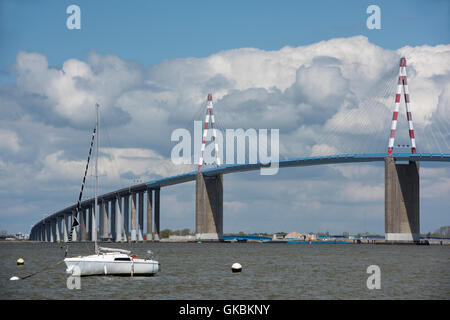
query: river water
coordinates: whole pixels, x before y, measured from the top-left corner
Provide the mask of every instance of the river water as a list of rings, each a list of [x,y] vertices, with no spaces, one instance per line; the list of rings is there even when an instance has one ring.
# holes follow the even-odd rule
[[[24,280],[10,281],[11,276],[22,277],[62,260],[64,250],[59,243],[16,243],[0,242],[0,299],[187,299],[191,300],[204,299],[356,299],[450,299],[450,246],[381,245],[369,244],[314,244],[216,243],[158,243],[110,244],[106,246],[130,249],[139,256],[145,256],[147,250],[152,250],[161,265],[161,272],[152,277],[125,277],[103,276],[81,278],[81,289],[68,289],[64,263]],[[368,289],[366,280],[373,275],[366,272],[369,265],[377,265],[380,269],[380,289]],[[91,254],[93,243],[75,243],[70,246],[69,255]],[[242,273],[231,273],[231,265],[237,261],[243,266]],[[25,260],[25,266],[16,266],[16,260],[21,257]]]

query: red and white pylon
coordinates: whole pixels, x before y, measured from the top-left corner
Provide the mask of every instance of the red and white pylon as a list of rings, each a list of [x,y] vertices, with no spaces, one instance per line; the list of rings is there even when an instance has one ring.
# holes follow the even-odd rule
[[[416,148],[414,131],[411,111],[410,106],[409,92],[407,83],[406,68],[406,58],[402,57],[400,60],[400,67],[399,71],[397,91],[395,101],[395,106],[392,119],[391,130],[388,148],[388,156],[392,157],[393,150],[397,124],[398,115],[402,90],[404,93],[406,108],[406,112],[409,128],[409,134],[411,142],[411,150],[414,155],[416,152]]]
[[[212,137],[213,142],[214,140],[216,162],[217,166],[221,165],[219,154],[219,150],[217,140],[217,133],[215,127],[215,121],[213,113],[213,109],[212,94],[208,94],[207,101],[207,107],[204,130],[201,149],[201,153],[198,166],[198,172],[200,172],[203,165],[204,159],[204,153],[206,144],[207,132],[208,134],[209,121],[211,121],[211,127],[213,136]]]

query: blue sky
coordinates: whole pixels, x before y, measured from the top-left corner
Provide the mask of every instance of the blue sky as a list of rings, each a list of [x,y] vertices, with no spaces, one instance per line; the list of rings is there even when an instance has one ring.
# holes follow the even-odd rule
[[[422,147],[431,136],[426,134],[427,116],[435,127],[450,131],[450,113],[447,107],[450,96],[450,1],[130,1],[0,0],[0,229],[24,232],[44,215],[72,204],[78,194],[92,125],[93,100],[100,99],[111,136],[100,136],[110,149],[103,151],[103,166],[111,166],[104,181],[106,192],[131,184],[133,179],[150,180],[181,172],[170,164],[170,132],[178,125],[188,126],[211,88],[217,103],[217,121],[229,127],[279,128],[282,138],[282,157],[296,157],[298,150],[309,152],[324,143],[327,120],[340,116],[348,105],[355,106],[372,88],[379,89],[387,82],[395,83],[399,54],[406,53],[411,62],[411,92],[414,118],[418,127],[417,140]],[[226,176],[224,232],[327,231],[338,233],[366,231],[384,233],[383,167],[379,165],[363,165],[352,167],[343,165],[284,171],[275,177],[265,179],[271,187],[264,187],[256,173]],[[423,164],[421,232],[433,231],[441,226],[450,224],[450,169],[445,165]],[[161,228],[194,228],[192,183],[185,186],[167,188],[162,200]],[[384,153],[392,111],[393,95],[380,113],[361,107],[361,114],[367,116],[355,125],[376,127],[371,136]],[[73,3],[81,7],[81,30],[68,30],[66,8]],[[381,8],[381,30],[369,30],[366,25],[368,6],[374,4]],[[363,145],[362,135],[355,134],[342,140]],[[308,92],[309,83],[320,88],[319,94]],[[117,159],[114,170],[108,159]],[[285,219],[278,219],[277,212],[285,213]],[[323,78],[330,80],[331,85],[324,86]],[[92,197],[92,187],[86,193]]]
[[[272,1],[262,0],[232,1],[121,1],[117,0],[103,1],[2,0],[0,6],[0,62],[3,70],[13,63],[18,50],[36,51],[46,55],[51,65],[59,65],[68,58],[85,59],[87,53],[92,50],[101,54],[115,54],[126,60],[134,60],[145,65],[158,63],[165,59],[192,57],[204,57],[219,51],[237,48],[252,47],[267,50],[277,50],[285,46],[298,46],[332,38],[365,35],[371,42],[388,49],[395,49],[408,45],[434,45],[448,42],[450,26],[449,12],[450,6],[448,1]],[[68,30],[65,25],[67,17],[66,7],[75,3],[81,7],[82,30]],[[366,26],[366,7],[376,3],[381,9],[382,30],[368,30]]]

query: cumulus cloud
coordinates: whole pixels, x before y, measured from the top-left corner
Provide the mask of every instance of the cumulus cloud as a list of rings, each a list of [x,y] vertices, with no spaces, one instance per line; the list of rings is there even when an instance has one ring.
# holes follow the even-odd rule
[[[5,183],[17,184],[12,170],[21,170],[29,176],[30,188],[35,184],[49,189],[57,180],[78,183],[84,170],[90,133],[95,119],[95,102],[101,105],[101,142],[100,169],[107,176],[102,180],[113,189],[135,179],[148,180],[193,170],[194,166],[175,166],[169,158],[174,143],[170,141],[171,132],[178,127],[193,130],[193,120],[203,120],[206,94],[213,93],[216,122],[220,128],[255,128],[280,129],[280,159],[304,156],[346,153],[386,152],[395,94],[399,57],[405,54],[408,64],[408,78],[418,151],[429,152],[435,145],[450,154],[450,113],[447,108],[450,98],[450,45],[407,47],[389,51],[369,42],[365,36],[347,38],[333,39],[299,47],[286,47],[272,51],[250,48],[222,51],[207,57],[167,60],[157,65],[145,67],[113,55],[101,55],[91,51],[85,61],[69,58],[59,66],[51,66],[46,56],[36,52],[18,52],[15,63],[16,83],[0,86],[0,154],[1,187],[6,189]],[[379,183],[369,183],[370,170],[370,165],[359,171],[346,168],[334,170],[343,179],[340,196],[324,183],[316,184],[312,180],[304,190],[314,201],[308,201],[285,190],[294,204],[306,210],[326,210],[322,196],[325,192],[348,203],[360,201],[377,202],[382,195]],[[226,209],[237,213],[247,209],[236,198],[227,202]],[[399,118],[406,122],[405,108],[402,103]],[[399,126],[398,143],[410,143],[402,137]],[[427,190],[443,186],[444,180],[434,187],[432,180]],[[360,173],[362,178],[353,184],[349,181]],[[323,180],[340,178],[323,176]],[[351,193],[354,187],[359,193]],[[404,132],[408,140],[406,126]]]
[[[224,128],[281,128],[280,133],[289,135],[281,148],[288,152],[290,139],[301,125],[314,130],[313,125],[320,125],[313,140],[309,139],[305,151],[314,152],[327,141],[320,141],[321,137],[334,136],[333,146],[339,154],[349,150],[342,150],[346,144],[357,148],[360,135],[371,135],[374,142],[386,144],[392,111],[398,61],[401,54],[405,54],[408,60],[409,80],[414,121],[419,130],[434,120],[433,115],[443,108],[438,105],[445,104],[448,88],[448,77],[450,49],[447,45],[432,47],[407,47],[395,51],[383,49],[371,43],[363,36],[335,39],[297,48],[286,47],[276,51],[270,51],[248,48],[223,51],[205,58],[193,58],[168,60],[147,69],[136,64],[127,62],[113,55],[102,56],[91,52],[86,62],[68,58],[60,68],[50,67],[46,57],[38,53],[19,52],[16,60],[17,86],[22,94],[35,95],[42,103],[38,108],[50,110],[67,124],[76,127],[91,121],[94,116],[94,103],[100,102],[104,116],[127,136],[142,141],[143,133],[154,146],[162,136],[169,137],[172,130],[181,126],[192,126],[193,117],[199,120],[204,117],[197,112],[203,105],[207,93],[212,92],[216,103],[215,113],[218,125]],[[373,148],[373,144],[368,143],[366,148]]]
[[[26,94],[34,94],[43,98],[45,102],[41,107],[49,110],[74,125],[79,125],[94,117],[94,103],[99,103],[108,110],[117,113],[114,109],[116,100],[122,93],[132,88],[139,87],[142,81],[142,70],[112,55],[100,56],[92,52],[89,56],[88,63],[74,59],[69,59],[63,63],[61,68],[50,67],[46,57],[39,53],[20,51],[17,56],[15,67],[17,74],[17,87]]]
[[[19,139],[16,133],[12,131],[0,128],[0,150],[3,150],[13,152],[17,152],[20,150]]]
[[[176,165],[171,162],[171,160],[164,157],[152,150],[135,148],[100,148],[98,161],[99,167],[99,175],[106,184],[111,185],[120,181],[121,183],[132,184],[132,180],[139,180],[146,181],[157,178],[166,177],[171,175],[184,173],[189,170],[189,167]],[[45,156],[42,162],[43,166],[37,174],[36,179],[40,181],[58,181],[69,180],[76,181],[80,180],[85,171],[86,159],[76,160],[70,160],[62,150]],[[90,175],[92,175],[94,166],[92,158],[90,165]]]

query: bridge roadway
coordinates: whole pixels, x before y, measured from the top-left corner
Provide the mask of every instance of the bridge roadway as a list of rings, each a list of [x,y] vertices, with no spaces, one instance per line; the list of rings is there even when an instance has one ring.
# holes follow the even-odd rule
[[[159,220],[159,188],[197,180],[197,171],[193,171],[184,174],[158,179],[144,183],[131,186],[117,190],[98,196],[98,203],[113,201],[115,199],[152,190],[158,190],[158,199],[154,201],[158,203],[158,215],[157,219]],[[277,163],[279,168],[308,166],[318,165],[337,164],[367,162],[383,162],[388,155],[384,153],[382,154],[350,154],[297,158],[285,160],[281,160]],[[271,163],[257,163],[255,164],[233,164],[212,168],[204,168],[202,171],[204,177],[212,177],[232,173],[250,171],[270,167]],[[407,154],[397,153],[392,155],[396,162],[420,162],[424,161],[441,162],[450,162],[450,154],[421,153],[415,154],[405,153]],[[76,203],[50,215],[35,224],[31,233],[41,224],[45,224],[62,216],[66,216],[74,212],[76,208]],[[95,202],[93,198],[82,202],[81,208],[91,208]],[[42,240],[42,237],[32,236],[32,239],[38,239]],[[140,229],[144,230],[142,224]],[[57,239],[58,241],[63,239]]]
[[[339,155],[312,157],[297,158],[279,161],[279,168],[308,166],[334,164],[350,163],[384,161],[388,154],[346,154],[344,155]],[[231,173],[258,170],[264,167],[269,167],[270,164],[257,163],[255,164],[237,164],[225,165],[214,168],[203,169],[202,172],[205,175],[210,175],[227,174]],[[188,173],[155,180],[139,185],[131,187],[136,189],[162,187],[168,186],[195,180],[197,171],[193,171]],[[450,154],[393,154],[393,158],[397,161],[433,161],[450,162]],[[128,190],[128,188],[122,190]]]

